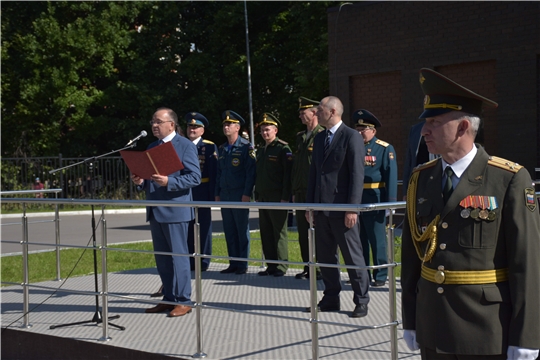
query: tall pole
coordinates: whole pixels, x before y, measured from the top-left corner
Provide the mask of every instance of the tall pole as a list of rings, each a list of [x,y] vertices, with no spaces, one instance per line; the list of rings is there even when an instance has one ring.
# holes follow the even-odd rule
[[[247,58],[247,62],[248,84],[248,92],[249,104],[250,126],[250,138],[253,145],[255,144],[254,135],[253,111],[252,106],[252,97],[251,78],[250,57],[249,40],[248,25],[247,4],[247,0],[244,1],[245,23],[246,44]]]

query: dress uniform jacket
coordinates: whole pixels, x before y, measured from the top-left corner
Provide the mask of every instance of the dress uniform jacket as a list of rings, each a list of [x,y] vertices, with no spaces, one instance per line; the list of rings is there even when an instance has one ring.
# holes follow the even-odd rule
[[[397,167],[395,151],[392,145],[373,137],[369,142],[365,143],[366,154],[364,164],[364,188],[362,198],[362,204],[368,204],[386,202],[393,202],[397,201]],[[373,265],[382,265],[388,263],[387,254],[386,223],[386,218],[384,210],[360,212],[361,232],[361,238],[365,262],[370,265],[370,247],[373,260]],[[385,282],[387,278],[388,268],[373,269],[373,279],[378,282]]]
[[[305,202],[305,195],[307,188],[309,173],[309,169],[311,164],[313,148],[313,143],[315,136],[320,132],[325,130],[321,125],[317,125],[308,137],[306,130],[297,133],[296,140],[296,151],[294,155],[291,178],[292,180],[292,191],[295,196],[295,202]]]
[[[369,142],[365,144],[366,152],[364,167],[364,189],[362,197],[362,204],[385,202],[393,202],[397,201],[397,171],[396,154],[393,146],[383,141],[373,137]]]
[[[220,196],[222,201],[240,201],[243,195],[251,197],[255,181],[256,162],[254,149],[250,142],[239,136],[236,141],[228,151],[228,143],[222,144],[219,148],[215,196]],[[230,199],[228,194],[240,195],[234,199]]]
[[[257,150],[257,157],[255,191],[255,200],[263,202],[279,202],[283,200],[288,202],[291,196],[291,181],[292,153],[290,148],[286,142],[277,138],[271,143],[262,147]],[[263,251],[266,259],[271,260],[275,260],[288,261],[288,256],[287,220],[288,210],[283,210],[259,209],[259,221]],[[279,270],[286,273],[288,266],[284,264],[277,265],[269,263],[267,268],[271,271]]]
[[[407,215],[403,231],[402,258],[402,294],[403,329],[416,330],[419,345],[449,353],[477,355],[505,354],[508,345],[536,349],[540,348],[540,263],[538,257],[540,253],[540,216],[530,176],[526,169],[506,160],[489,156],[481,147],[478,151],[445,205],[441,196],[442,172],[441,160],[434,160],[416,168],[410,181],[407,202]],[[417,252],[412,234],[416,231],[436,235],[436,242],[431,242],[431,250],[426,248],[431,240],[421,241]],[[484,219],[478,217],[478,207],[487,208],[489,216]],[[487,205],[470,206],[465,210],[468,200],[478,203],[487,199]],[[428,225],[439,215],[440,219],[432,226]],[[457,275],[451,271],[461,271]]]
[[[220,197],[220,201],[232,201],[237,202],[242,201],[242,196],[252,196],[255,179],[256,164],[254,148],[247,140],[239,136],[233,145],[229,147],[228,143],[222,144],[219,148],[216,187],[215,195]],[[250,246],[249,241],[249,209],[241,209],[221,208],[224,230],[229,256],[234,257],[248,258]],[[238,270],[246,270],[248,265],[246,261],[230,260],[230,268]]]
[[[192,189],[193,201],[215,201],[215,195],[214,197],[217,168],[217,147],[212,141],[206,140],[201,138],[197,144],[196,144],[201,172],[201,184]],[[200,234],[201,254],[212,255],[212,229],[211,208],[198,208],[198,219],[200,226]],[[195,253],[194,240],[194,234],[193,221],[190,225],[188,235],[188,244],[190,253]],[[210,258],[202,258],[202,265],[203,269],[209,268]],[[194,259],[190,257],[191,268],[194,269]]]
[[[267,146],[263,146],[257,150],[256,180],[255,185],[255,196],[256,200],[261,201],[272,202],[289,201],[291,196],[291,181],[292,153],[290,148],[287,143],[277,138]]]

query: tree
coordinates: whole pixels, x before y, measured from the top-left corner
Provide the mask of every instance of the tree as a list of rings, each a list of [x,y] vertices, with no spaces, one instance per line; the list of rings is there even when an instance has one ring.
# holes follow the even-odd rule
[[[225,109],[233,109],[249,119],[244,11],[244,2],[89,2],[2,2],[2,156],[52,156],[60,152],[67,156],[94,156],[120,148],[142,129],[148,129],[148,121],[157,107],[168,106],[175,110],[181,119],[188,111],[198,111],[206,115],[212,123],[206,134],[216,141],[222,141],[221,114]],[[320,98],[328,94],[326,9],[335,2],[262,2],[247,2],[252,70],[254,120],[263,112],[273,112],[284,123],[279,136],[290,142],[301,126],[296,117],[298,95]],[[150,136],[140,141],[139,148],[153,140]]]

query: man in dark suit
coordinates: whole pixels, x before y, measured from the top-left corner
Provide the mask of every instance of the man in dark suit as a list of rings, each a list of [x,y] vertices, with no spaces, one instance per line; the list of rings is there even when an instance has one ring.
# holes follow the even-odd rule
[[[441,154],[441,158],[417,167],[412,174],[407,195],[407,211],[402,238],[402,308],[404,339],[411,350],[421,349],[422,359],[536,359],[540,345],[540,268],[538,258],[540,251],[540,216],[530,175],[525,168],[513,162],[488,155],[484,149],[474,142],[480,126],[482,105],[497,107],[497,103],[473,92],[432,70],[420,69],[420,83],[425,96],[422,135],[430,152]]]
[[[197,149],[201,173],[201,184],[192,189],[193,201],[214,201],[215,184],[217,173],[217,146],[211,141],[202,138],[207,127],[209,126],[209,122],[205,116],[196,112],[190,112],[185,115],[185,119],[187,126],[187,137],[196,145]],[[200,226],[200,246],[201,254],[212,255],[212,227],[211,208],[208,207],[198,208],[198,219]],[[189,224],[188,235],[188,245],[190,254],[195,252],[194,239],[194,220]],[[210,257],[201,259],[202,271],[206,271],[210,263]],[[191,270],[194,270],[195,266],[194,258],[190,258],[190,262]]]
[[[317,116],[320,124],[327,130],[319,133],[315,138],[306,199],[306,203],[345,204],[360,204],[362,200],[365,150],[362,138],[358,132],[344,124],[341,118],[343,111],[343,105],[337,97],[330,96],[321,100],[318,106]],[[337,249],[339,247],[346,265],[365,266],[359,231],[358,212],[319,211],[315,213],[316,247],[316,258],[322,264],[338,264],[339,259]],[[318,305],[319,311],[340,311],[340,295],[341,287],[340,272],[338,268],[329,268],[321,265],[322,278],[325,286],[324,295]],[[355,306],[351,317],[362,317],[367,315],[369,299],[369,276],[366,269],[347,269],[354,294],[353,299]],[[309,222],[309,213],[305,214]]]
[[[139,190],[146,190],[146,200],[167,200],[181,202],[187,202],[192,201],[191,189],[201,183],[201,176],[196,147],[192,142],[176,133],[175,128],[178,124],[178,117],[173,110],[166,108],[160,108],[154,113],[151,123],[153,135],[160,139],[150,144],[148,148],[152,148],[166,142],[171,142],[178,156],[184,165],[183,169],[167,176],[156,174],[152,175],[151,179],[144,180],[136,174],[132,174],[132,181],[137,185]],[[147,313],[155,313],[169,311],[169,317],[183,316],[191,311],[191,276],[189,258],[185,256],[155,255],[157,269],[163,285],[163,301],[178,303],[174,305],[161,303],[144,311]],[[154,252],[169,252],[177,254],[188,254],[187,235],[189,222],[195,217],[192,207],[177,207],[153,206],[147,208],[147,219],[150,223]]]

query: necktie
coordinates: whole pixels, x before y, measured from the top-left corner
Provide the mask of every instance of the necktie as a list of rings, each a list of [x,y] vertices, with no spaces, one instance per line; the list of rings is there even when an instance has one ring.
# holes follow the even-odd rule
[[[332,133],[330,132],[332,131],[327,130],[327,135],[325,140],[324,153],[325,158],[327,154],[330,146],[330,138]]]
[[[158,146],[164,144],[164,142],[165,141],[161,140],[158,142]]]
[[[451,167],[447,166],[445,169],[446,179],[445,184],[443,190],[443,198],[445,204],[453,192],[452,177],[454,173]]]

